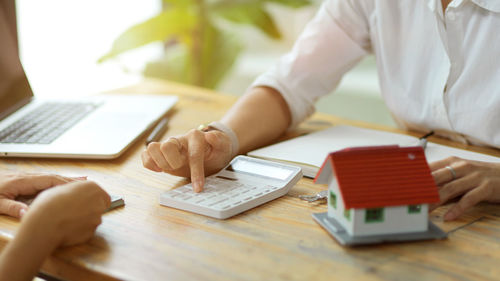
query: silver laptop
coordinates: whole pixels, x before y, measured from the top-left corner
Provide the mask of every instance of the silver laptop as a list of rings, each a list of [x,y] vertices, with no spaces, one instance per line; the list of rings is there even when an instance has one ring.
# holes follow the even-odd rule
[[[139,137],[169,111],[177,101],[177,96],[114,95],[93,96],[88,98],[47,100],[35,98],[20,61],[18,53],[17,36],[14,1],[0,1],[0,157],[41,157],[74,158],[109,159],[118,157]],[[68,89],[68,96],[71,96],[71,89]]]

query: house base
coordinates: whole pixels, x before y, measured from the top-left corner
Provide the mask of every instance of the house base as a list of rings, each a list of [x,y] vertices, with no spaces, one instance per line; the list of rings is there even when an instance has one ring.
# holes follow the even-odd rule
[[[328,217],[327,212],[323,213],[316,213],[312,215],[316,222],[320,224],[324,228],[342,245],[352,246],[361,245],[375,244],[397,242],[401,242],[436,239],[443,239],[447,237],[447,234],[434,224],[430,220],[428,230],[424,232],[420,232],[397,234],[391,234],[367,236],[357,237],[349,235],[347,231],[334,218]]]

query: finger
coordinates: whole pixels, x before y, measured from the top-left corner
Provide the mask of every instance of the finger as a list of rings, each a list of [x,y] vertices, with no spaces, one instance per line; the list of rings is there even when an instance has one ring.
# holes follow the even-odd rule
[[[103,203],[99,206],[100,210],[99,214],[101,214],[107,209],[108,209],[111,203],[111,198],[109,194],[100,186],[95,182],[91,181],[88,181],[84,182],[80,182],[74,183],[72,184],[74,189],[80,189],[87,194],[88,194],[92,195],[95,200],[101,199],[99,200]],[[80,191],[76,191],[74,192],[78,192]]]
[[[101,193],[101,197],[103,204],[101,212],[101,214],[103,213],[110,207],[111,203],[111,196],[103,189],[96,184],[99,189],[100,189]]]
[[[434,171],[445,168],[445,167],[450,165],[455,162],[462,159],[453,156],[444,159],[433,162],[429,164],[429,167],[431,171]]]
[[[72,196],[72,198],[82,198],[79,200],[86,200],[90,202],[98,202],[88,207],[88,210],[96,210],[100,214],[104,213],[105,210],[108,209],[111,203],[111,198],[107,192],[100,186],[95,182],[89,181],[80,182],[76,182],[65,185],[52,190],[51,191],[61,194],[66,194]],[[46,196],[46,191],[41,194],[45,194]]]
[[[105,193],[103,200],[104,198],[104,207],[103,214],[111,205],[111,197],[107,192],[103,192]]]
[[[4,214],[17,218],[21,218],[28,209],[28,206],[24,203],[8,199],[0,199],[0,214]]]
[[[470,175],[458,179],[443,185],[439,192],[441,204],[443,204],[448,201],[469,191],[479,185],[481,179],[475,174],[470,174]]]
[[[172,168],[175,170],[181,168],[187,164],[187,159],[185,153],[188,150],[184,150],[182,145],[180,141],[176,138],[171,137],[165,142],[161,143],[160,149],[164,157]]]
[[[486,186],[481,186],[474,189],[469,192],[462,197],[460,201],[453,206],[444,216],[444,220],[449,221],[455,219],[464,213],[468,209],[472,207],[480,202],[485,199],[488,195],[488,190]]]
[[[444,167],[436,170],[432,172],[432,175],[437,186],[439,187],[453,180],[454,178],[453,174],[452,173],[448,168]],[[459,177],[458,175],[457,173],[457,177]]]
[[[200,192],[203,190],[204,180],[205,182],[204,173],[204,162],[205,142],[204,133],[196,130],[192,130],[189,135],[188,150],[188,154],[192,185],[195,192]]]
[[[158,142],[151,142],[147,147],[147,151],[150,156],[156,164],[160,168],[165,171],[172,170],[171,166],[168,163],[160,149],[161,144]]]
[[[74,179],[57,175],[47,174],[30,174],[28,175],[22,176],[15,180],[12,184],[16,189],[17,195],[28,195],[35,194],[42,190],[75,181]]]
[[[153,171],[157,172],[161,172],[162,170],[153,160],[147,151],[148,150],[144,150],[141,155],[141,157],[143,164],[144,167]]]

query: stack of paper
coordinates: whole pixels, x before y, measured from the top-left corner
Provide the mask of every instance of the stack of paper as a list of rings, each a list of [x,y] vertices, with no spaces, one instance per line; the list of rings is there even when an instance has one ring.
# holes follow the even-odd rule
[[[248,155],[254,157],[292,164],[302,167],[304,176],[314,178],[317,172],[328,154],[328,153],[349,147],[363,146],[386,145],[414,146],[419,144],[418,138],[406,135],[348,126],[336,126],[331,128],[306,135],[249,152]],[[449,147],[429,142],[426,148],[426,157],[428,162],[431,162],[453,156],[459,157],[472,160],[492,162],[500,162],[500,158],[478,153],[463,150]]]

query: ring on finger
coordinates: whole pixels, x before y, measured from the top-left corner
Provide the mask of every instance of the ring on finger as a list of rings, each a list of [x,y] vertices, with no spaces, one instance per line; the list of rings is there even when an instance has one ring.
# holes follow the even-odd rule
[[[455,180],[457,177],[456,171],[450,166],[446,166],[445,168],[449,170],[452,176],[452,180]]]

